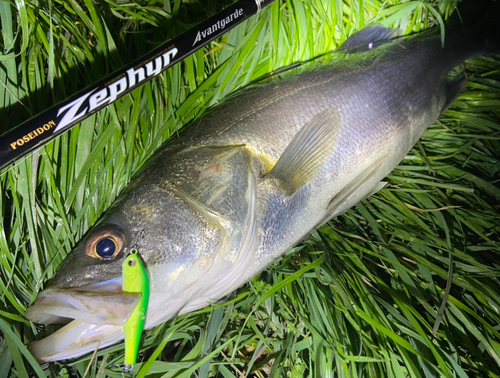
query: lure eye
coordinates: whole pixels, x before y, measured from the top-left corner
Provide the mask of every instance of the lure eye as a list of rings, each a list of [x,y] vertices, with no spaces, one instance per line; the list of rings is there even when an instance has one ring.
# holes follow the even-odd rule
[[[113,260],[122,249],[125,238],[123,234],[115,229],[101,229],[93,234],[86,243],[85,252],[88,256],[101,260]]]

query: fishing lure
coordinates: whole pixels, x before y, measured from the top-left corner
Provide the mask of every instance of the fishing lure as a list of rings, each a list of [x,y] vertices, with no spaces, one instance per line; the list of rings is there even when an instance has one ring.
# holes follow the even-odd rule
[[[126,293],[141,293],[141,298],[138,304],[122,328],[125,338],[125,349],[124,370],[131,370],[133,366],[136,362],[140,340],[144,325],[148,305],[149,295],[149,281],[147,273],[137,250],[132,250],[129,255],[125,260],[122,266],[122,291]]]

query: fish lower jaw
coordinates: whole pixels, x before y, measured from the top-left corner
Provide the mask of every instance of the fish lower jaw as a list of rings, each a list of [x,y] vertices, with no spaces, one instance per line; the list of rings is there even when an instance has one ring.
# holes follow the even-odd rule
[[[82,355],[113,344],[123,339],[123,334],[120,326],[112,325],[100,325],[90,324],[82,320],[73,320],[68,324],[42,340],[33,342],[27,347],[39,363],[75,358]]]

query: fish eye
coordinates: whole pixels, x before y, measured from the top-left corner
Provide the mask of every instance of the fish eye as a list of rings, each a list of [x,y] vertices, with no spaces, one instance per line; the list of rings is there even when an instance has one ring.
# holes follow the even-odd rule
[[[96,245],[96,254],[105,259],[109,258],[113,256],[116,250],[116,245],[115,241],[109,238],[104,238],[100,240],[99,240]]]
[[[125,238],[122,233],[115,229],[101,229],[93,234],[86,243],[85,252],[88,256],[101,260],[113,260],[122,249]]]

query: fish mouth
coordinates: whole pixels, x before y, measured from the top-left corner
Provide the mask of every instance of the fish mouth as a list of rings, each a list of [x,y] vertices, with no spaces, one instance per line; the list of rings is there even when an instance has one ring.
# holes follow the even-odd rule
[[[51,287],[40,293],[36,301],[26,312],[26,318],[34,323],[47,324],[67,324],[44,339],[29,344],[30,351],[39,362],[44,362],[72,358],[105,346],[113,344],[123,338],[122,327],[137,305],[141,297],[140,293],[123,293],[121,289],[121,277],[93,285],[71,289],[63,289]]]

